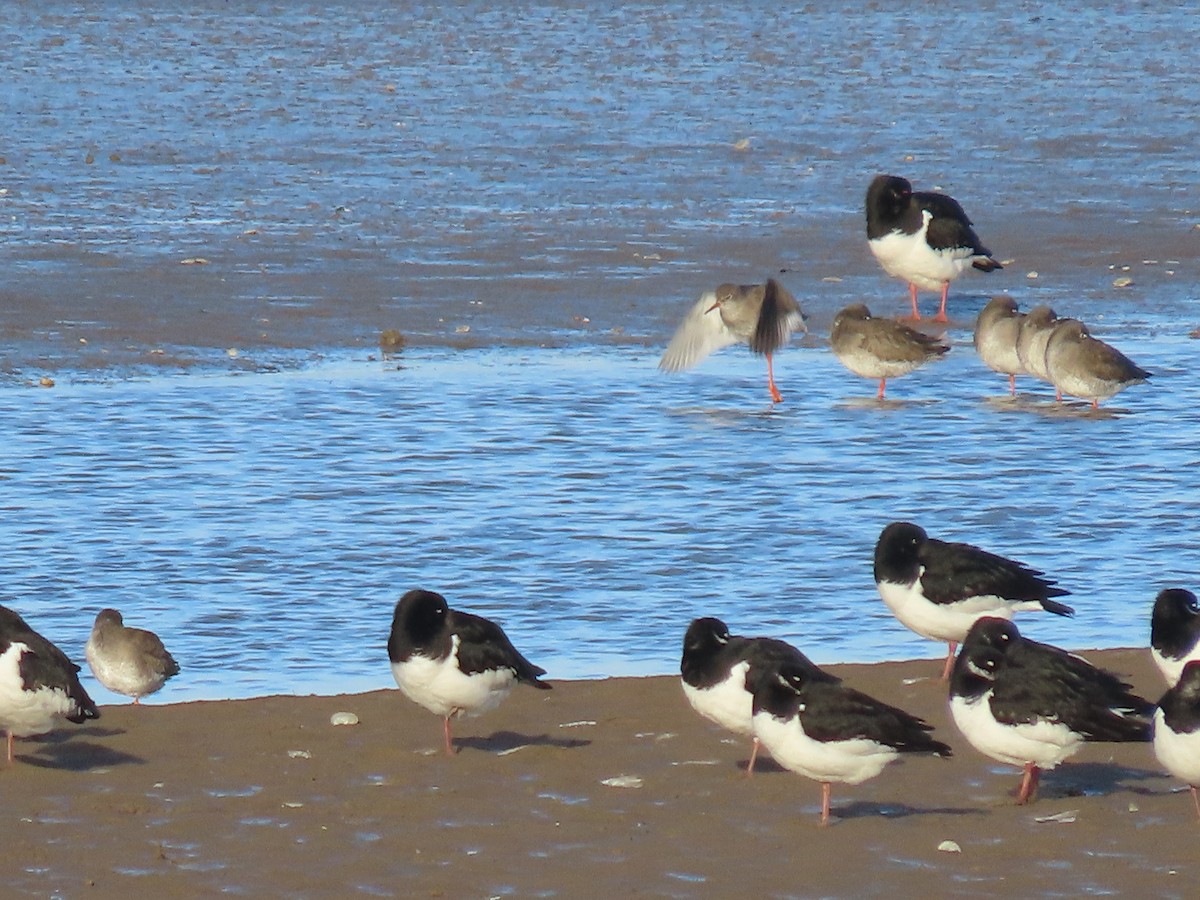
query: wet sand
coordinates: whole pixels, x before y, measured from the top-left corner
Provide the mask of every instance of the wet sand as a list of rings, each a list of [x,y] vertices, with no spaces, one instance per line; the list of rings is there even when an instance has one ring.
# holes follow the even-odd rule
[[[1149,745],[1092,744],[1043,780],[1041,798],[1026,808],[1012,804],[1019,773],[990,762],[968,747],[949,720],[936,659],[831,667],[852,685],[927,718],[955,751],[954,759],[908,758],[863,785],[835,787],[831,827],[818,826],[819,786],[764,761],[752,779],[741,774],[749,749],[693,714],[673,677],[556,682],[552,693],[518,689],[503,706],[482,718],[458,722],[461,751],[452,759],[439,752],[440,722],[390,689],[354,695],[104,707],[102,720],[19,744],[17,763],[0,773],[6,853],[0,856],[0,880],[12,893],[77,897],[250,895],[254,896],[843,896],[1127,894],[1194,897],[1200,880],[1195,841],[1200,829],[1190,797],[1161,772]],[[1128,676],[1141,692],[1156,699],[1162,687],[1144,649],[1087,652],[1089,659]],[[354,711],[359,725],[333,727],[330,715]],[[956,842],[962,852],[938,851],[943,840]],[[1074,820],[1038,822],[1068,812]]]

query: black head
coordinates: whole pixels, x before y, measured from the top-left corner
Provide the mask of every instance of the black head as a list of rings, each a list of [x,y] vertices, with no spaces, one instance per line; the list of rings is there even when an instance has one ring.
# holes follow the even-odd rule
[[[920,526],[907,522],[893,522],[884,528],[877,542],[874,553],[875,581],[887,580],[902,583],[915,578],[921,550],[928,539],[927,533]]]
[[[950,681],[950,695],[971,698],[980,696],[992,687],[1004,658],[1002,649],[980,642],[981,643],[964,644],[955,662]]]
[[[799,667],[789,663],[784,663],[772,671],[765,673],[753,683],[753,712],[764,711],[778,718],[785,718],[795,715],[800,708],[802,692],[812,676]]]
[[[1174,588],[1161,591],[1156,598],[1151,615],[1151,646],[1168,656],[1177,656],[1187,652],[1195,638],[1194,632],[1200,625],[1200,602],[1192,591]]]
[[[728,643],[730,639],[730,633],[725,623],[719,619],[712,617],[702,617],[692,621],[687,630],[684,637],[683,648],[685,654],[696,652],[711,652]]]
[[[440,633],[448,617],[448,606],[444,597],[438,593],[421,589],[413,589],[404,594],[396,605],[393,620],[393,632],[400,631],[406,635],[413,645],[420,647],[428,643]]]
[[[870,184],[866,196],[866,207],[868,220],[872,219],[872,213],[883,218],[894,218],[899,216],[908,205],[912,195],[912,187],[910,182],[902,177],[891,175],[877,175]]]
[[[1020,640],[1020,634],[1017,628],[1011,621],[997,617],[985,616],[975,621],[968,632],[962,643],[964,651],[969,647],[984,647],[992,649],[1001,655],[1005,654],[1010,647]]]

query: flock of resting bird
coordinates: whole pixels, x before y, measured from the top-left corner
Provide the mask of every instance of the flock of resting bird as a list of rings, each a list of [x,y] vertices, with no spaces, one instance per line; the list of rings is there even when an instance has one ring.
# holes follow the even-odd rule
[[[1200,816],[1200,602],[1184,589],[1163,590],[1151,615],[1151,653],[1170,686],[1157,705],[1137,696],[1120,678],[1058,648],[1023,638],[1011,621],[1015,611],[1034,609],[1070,616],[1074,611],[1054,598],[1068,594],[1034,569],[970,545],[933,540],[916,524],[897,522],[885,527],[875,547],[874,576],[881,597],[899,621],[920,635],[950,645],[942,676],[948,682],[951,716],[970,744],[989,757],[1024,768],[1018,804],[1035,797],[1041,771],[1058,766],[1086,741],[1152,741],[1159,760],[1170,773],[1189,784]],[[829,820],[832,782],[856,784],[878,775],[899,753],[927,752],[948,758],[951,748],[932,737],[930,724],[847,686],[783,640],[734,636],[717,618],[698,618],[685,631],[681,668],[684,695],[698,713],[729,730],[754,737],[748,772],[752,771],[760,744],[784,767],[822,783],[822,824]],[[395,680],[405,696],[443,718],[444,750],[453,754],[453,718],[478,715],[498,705],[518,681],[546,690],[545,671],[524,659],[495,622],[450,608],[440,593],[411,589],[396,604],[387,650]],[[904,178],[880,175],[872,181],[865,200],[869,246],[886,272],[908,282],[916,320],[918,289],[942,291],[937,321],[944,321],[949,282],[971,268],[988,272],[1001,267],[977,238],[960,204],[944,194],[915,192]],[[985,364],[1011,378],[1024,372],[1051,382],[1059,392],[1098,402],[1149,375],[1074,320],[1058,320],[1047,307],[1021,316],[1010,297],[994,298],[979,315],[974,342]],[[101,715],[77,677],[81,668],[10,609],[0,606],[0,726],[6,731],[8,763],[13,763],[13,738],[44,734],[61,718],[78,723]],[[742,341],[767,358],[769,390],[775,403],[781,400],[772,372],[772,353],[805,325],[800,305],[773,278],[764,285],[723,285],[699,298],[675,334],[660,363],[667,370],[687,368],[718,348]],[[880,380],[878,397],[883,398],[886,381],[947,353],[949,345],[895,320],[875,318],[858,303],[837,314],[830,339],[835,354],[853,373]],[[84,653],[95,678],[108,689],[140,700],[179,672],[177,664],[154,633],[125,626],[119,612],[107,608],[97,616]]]
[[[968,742],[984,755],[1025,770],[1016,798],[1019,805],[1034,799],[1042,770],[1054,769],[1088,741],[1150,741],[1163,768],[1189,785],[1200,817],[1200,602],[1192,592],[1177,588],[1160,591],[1151,613],[1151,655],[1169,686],[1157,705],[1142,698],[1117,676],[1067,651],[1023,637],[1011,620],[1017,611],[1040,610],[1069,617],[1075,611],[1055,599],[1069,593],[1035,569],[969,544],[936,540],[915,524],[895,521],[883,529],[874,549],[874,578],[881,598],[901,623],[923,637],[950,645],[941,680],[948,681],[950,715]],[[680,670],[684,697],[699,714],[728,730],[754,738],[746,774],[752,773],[761,744],[782,767],[821,782],[821,824],[829,822],[832,783],[858,784],[876,776],[901,753],[929,753],[949,758],[952,748],[932,736],[932,725],[855,689],[810,661],[798,648],[775,638],[734,636],[720,619],[705,617],[692,620],[684,636]],[[451,721],[458,716],[477,716],[497,706],[518,682],[548,691],[545,670],[527,661],[494,621],[449,607],[442,594],[414,588],[396,603],[387,649],[395,682],[406,697],[442,718],[445,752],[455,754]],[[0,724],[7,732],[9,764],[13,761],[13,738],[45,733],[61,718],[78,723],[101,715],[78,678],[79,667],[11,610],[0,605]],[[157,690],[180,669],[154,633],[125,626],[118,611],[100,612],[86,647],[86,658],[97,680],[113,691],[138,699]]]
[[[1038,306],[1026,315],[1018,312],[1014,301],[1007,296],[994,298],[977,318],[973,345],[986,366],[1009,377],[1010,392],[1016,396],[1015,376],[1027,374],[1053,385],[1059,402],[1064,394],[1089,400],[1094,407],[1129,386],[1146,381],[1151,375],[1109,344],[1094,337],[1079,319],[1059,318],[1049,306]],[[865,201],[868,246],[886,273],[909,283],[913,320],[919,320],[918,289],[940,290],[941,302],[934,322],[945,322],[949,283],[971,269],[989,272],[1003,267],[980,241],[962,207],[947,194],[913,191],[910,182],[897,176],[879,175],[870,184]],[[762,285],[724,284],[702,295],[685,316],[661,359],[660,367],[668,372],[691,368],[715,350],[741,342],[766,358],[769,391],[774,403],[783,400],[774,380],[772,357],[794,334],[806,332],[806,318],[796,298],[774,278]],[[951,348],[943,336],[930,335],[895,319],[873,317],[865,304],[849,304],[834,317],[829,343],[837,359],[854,374],[879,381],[877,399],[884,399],[887,378],[899,377],[944,356]]]

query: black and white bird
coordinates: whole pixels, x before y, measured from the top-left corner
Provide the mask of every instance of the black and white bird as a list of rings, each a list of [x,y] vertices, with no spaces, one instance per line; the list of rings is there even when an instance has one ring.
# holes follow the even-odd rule
[[[769,393],[775,403],[783,401],[773,378],[773,353],[788,343],[792,333],[806,333],[806,318],[796,298],[775,279],[768,279],[765,284],[741,285],[726,283],[704,293],[693,305],[677,329],[659,363],[661,370],[672,372],[690,368],[717,350],[739,342],[748,344],[752,352],[766,357]]]
[[[139,704],[140,698],[160,690],[167,680],[181,672],[178,664],[155,633],[137,628],[125,626],[120,612],[111,608],[102,610],[98,613],[85,648],[86,659],[93,674],[104,687],[116,693],[132,697],[134,704]]]
[[[866,193],[866,216],[868,243],[871,251],[886,273],[908,282],[914,319],[920,319],[916,297],[919,289],[941,291],[941,304],[934,321],[947,321],[946,311],[949,283],[971,268],[987,273],[1003,267],[980,241],[960,204],[949,195],[933,192],[913,192],[910,181],[894,175],[878,175],[872,181]]]
[[[8,764],[13,762],[14,738],[44,734],[54,728],[57,720],[63,718],[77,724],[100,716],[99,711],[79,681],[79,668],[57,647],[35,631],[13,610],[0,605],[0,727],[6,731]]]
[[[1011,619],[1016,611],[1043,610],[1060,616],[1073,616],[1074,609],[1052,599],[1070,594],[1040,572],[1016,561],[1002,557],[965,543],[947,542],[929,537],[923,527],[907,522],[893,522],[883,529],[874,550],[874,576],[880,596],[901,623],[924,638],[948,643],[948,653],[941,678],[946,681],[954,664],[955,649],[976,620],[985,615]]]
[[[817,680],[837,681],[837,677],[823,671],[796,648],[782,640],[765,637],[747,637],[731,635],[725,623],[718,618],[705,617],[694,619],[685,632],[681,662],[681,678],[684,695],[694,710],[705,718],[734,733],[752,737],[752,750],[745,774],[752,774],[760,743],[753,735],[753,715],[752,710],[754,687],[763,677],[772,677],[783,665],[791,665]]]
[[[451,719],[458,716],[477,716],[497,706],[519,681],[543,690],[551,690],[551,685],[538,679],[547,672],[531,663],[517,651],[501,628],[490,620],[473,614],[450,609],[444,597],[435,592],[415,588],[404,594],[396,605],[388,645],[388,652],[393,675],[400,689],[408,698],[444,719],[445,752],[453,754]]]
[[[1150,643],[1152,658],[1169,685],[1174,685],[1178,680],[1185,666],[1193,660],[1200,660],[1200,603],[1194,593],[1184,589],[1174,588],[1161,591],[1157,596],[1152,610]]]
[[[1035,797],[1042,770],[1053,769],[1076,752],[1085,741],[1150,741],[1150,718],[1155,706],[1132,692],[1131,687],[1115,675],[1061,649],[1022,637],[1012,621],[988,616],[977,621],[968,632],[954,666],[950,684],[950,711],[955,723],[969,743],[986,756],[1025,770],[1017,796],[1018,805]]]
[[[948,759],[952,754],[949,746],[931,737],[932,727],[919,718],[838,682],[815,678],[803,668],[786,664],[756,684],[753,705],[754,734],[782,767],[818,781],[822,787],[821,825],[827,824],[830,815],[831,783],[858,784],[876,776],[901,753],[928,752]]]
[[[1200,703],[1200,660],[1192,660],[1184,667],[1178,680],[1162,697],[1154,714],[1153,725],[1153,745],[1156,757],[1171,775],[1187,783],[1190,789],[1197,812],[1200,817]]]

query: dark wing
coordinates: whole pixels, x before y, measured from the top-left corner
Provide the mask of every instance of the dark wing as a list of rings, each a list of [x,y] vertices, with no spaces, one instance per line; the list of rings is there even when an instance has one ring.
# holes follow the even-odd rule
[[[836,683],[822,682],[808,682],[802,691],[800,717],[805,733],[814,740],[825,742],[863,738],[891,747],[901,752],[933,752],[944,757],[952,756],[951,748],[929,736],[933,728],[919,718],[855,690]]]
[[[180,670],[177,662],[167,650],[158,636],[152,632],[139,629],[130,628],[126,630],[130,635],[139,653],[152,662],[154,670],[169,678],[179,674]]]
[[[951,603],[977,596],[999,596],[1012,601],[1031,601],[1066,595],[1068,591],[1055,587],[1053,581],[1045,578],[1042,573],[1023,564],[988,552],[965,543],[951,543],[930,539],[919,550],[919,563],[926,568],[920,582],[925,595],[933,603]],[[1061,604],[1052,604],[1069,613],[1073,611]]]
[[[518,652],[501,628],[486,618],[451,609],[448,614],[449,630],[460,638],[458,653],[459,665],[463,672],[470,674],[503,668],[509,668],[514,672],[518,680],[542,689],[550,689],[551,685],[538,680],[547,671],[534,665]]]
[[[760,355],[773,353],[786,343],[792,332],[791,323],[792,318],[802,315],[799,304],[791,293],[774,279],[768,279],[764,287],[763,301],[750,343],[751,350]]]
[[[976,255],[990,257],[991,253],[981,242],[972,227],[972,223],[958,202],[947,195],[934,192],[915,192],[912,199],[923,209],[933,214],[926,233],[926,240],[930,247],[937,250],[969,249]],[[991,268],[1001,268],[1000,263],[995,263]]]
[[[767,673],[777,672],[782,666],[793,666],[803,672],[807,679],[831,682],[839,682],[839,678],[823,670],[809,659],[804,653],[785,641],[766,637],[736,639],[741,642],[735,649],[738,659],[744,659],[750,663],[750,671],[747,676],[748,680],[758,672]]]
[[[1044,719],[1063,723],[1089,740],[1110,741],[1144,741],[1150,739],[1149,718],[1153,712],[1154,705],[1132,692],[1131,686],[1113,674],[1061,649],[1022,638],[1006,650],[1002,673],[996,679],[991,705],[994,717],[1007,724],[1022,724]]]
[[[27,689],[48,688],[65,692],[75,705],[75,709],[66,718],[71,722],[80,723],[89,718],[99,718],[99,711],[79,680],[78,674],[80,667],[72,662],[58,647],[31,629],[27,634],[14,637],[30,649],[20,657],[18,669],[22,680]]]

